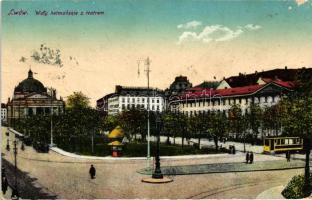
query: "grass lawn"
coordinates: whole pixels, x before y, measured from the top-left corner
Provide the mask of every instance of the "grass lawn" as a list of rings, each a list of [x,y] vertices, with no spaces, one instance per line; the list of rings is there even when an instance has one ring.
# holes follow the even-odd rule
[[[174,145],[160,144],[160,155],[163,156],[185,155],[200,154],[209,154],[224,153],[228,151],[221,149],[217,151],[213,148],[205,148],[199,149],[192,146],[184,146],[183,149],[181,145]],[[108,146],[107,143],[99,143],[94,146],[94,153],[92,153],[91,144],[85,144],[75,148],[69,147],[68,145],[58,146],[66,151],[67,151],[82,155],[106,156],[111,155],[111,146]],[[122,153],[124,157],[145,157],[147,152],[147,143],[129,143],[124,145]],[[156,143],[151,141],[151,156],[155,155],[156,151]]]

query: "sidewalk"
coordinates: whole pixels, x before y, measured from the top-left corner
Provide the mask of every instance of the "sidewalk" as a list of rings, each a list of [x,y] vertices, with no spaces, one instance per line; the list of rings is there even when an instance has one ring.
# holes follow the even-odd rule
[[[257,199],[285,199],[281,193],[285,187],[286,186],[276,186],[278,187],[274,187],[264,191],[259,194],[256,198]]]
[[[295,169],[304,168],[305,162],[298,160],[294,160],[290,162],[286,162],[285,160],[270,160],[266,161],[259,161],[252,164],[247,164],[243,162],[224,163],[202,164],[191,165],[173,166],[166,166],[160,167],[164,175],[180,175],[201,174],[217,173],[240,172],[264,171],[280,170]],[[148,175],[152,173],[150,168],[145,168],[138,171],[138,173],[144,174]]]

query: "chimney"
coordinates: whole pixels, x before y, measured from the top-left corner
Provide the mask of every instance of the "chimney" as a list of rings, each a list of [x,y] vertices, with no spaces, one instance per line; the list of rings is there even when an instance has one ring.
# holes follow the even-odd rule
[[[287,70],[287,66],[285,66],[285,70]]]

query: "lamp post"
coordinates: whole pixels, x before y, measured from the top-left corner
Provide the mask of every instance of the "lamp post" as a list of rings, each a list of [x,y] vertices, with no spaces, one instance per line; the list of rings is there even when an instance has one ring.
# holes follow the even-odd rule
[[[311,186],[310,185],[310,171],[309,160],[310,152],[311,146],[310,148],[311,143],[310,138],[306,137],[304,139],[304,149],[306,153],[305,165],[304,182],[303,191],[306,193],[311,193],[310,190]]]
[[[156,121],[157,133],[158,131],[157,136],[157,146],[155,160],[156,160],[155,165],[155,170],[152,175],[152,178],[157,179],[162,179],[163,177],[163,175],[161,171],[160,164],[160,155],[159,151],[160,145],[159,147],[160,143],[160,138],[161,124],[161,120],[159,114],[158,114],[156,118]]]
[[[18,141],[14,140],[14,156],[15,172],[15,181],[14,186],[11,197],[13,199],[17,199],[19,198],[18,191],[17,176],[17,142]]]

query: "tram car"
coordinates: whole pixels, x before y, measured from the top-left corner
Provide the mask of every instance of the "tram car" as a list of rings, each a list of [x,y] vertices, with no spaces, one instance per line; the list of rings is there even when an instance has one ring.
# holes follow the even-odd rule
[[[280,153],[290,151],[299,151],[303,150],[303,139],[299,137],[266,137],[264,140],[264,153]]]

